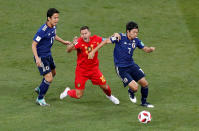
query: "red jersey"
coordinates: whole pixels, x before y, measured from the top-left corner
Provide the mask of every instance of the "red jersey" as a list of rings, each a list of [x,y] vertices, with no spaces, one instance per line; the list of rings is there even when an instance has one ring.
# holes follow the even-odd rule
[[[92,59],[88,59],[88,54],[95,48],[96,48],[99,43],[101,43],[102,39],[103,38],[96,35],[93,36],[91,36],[90,39],[89,43],[86,43],[83,39],[82,37],[78,38],[78,42],[75,46],[75,47],[77,50],[77,68],[89,69],[90,70],[97,67],[97,69],[99,65],[98,54],[98,50],[95,54],[94,58]]]

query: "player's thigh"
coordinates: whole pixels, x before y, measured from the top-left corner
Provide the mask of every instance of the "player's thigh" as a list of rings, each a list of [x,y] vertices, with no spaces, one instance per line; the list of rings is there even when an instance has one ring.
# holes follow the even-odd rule
[[[52,69],[51,71],[52,73],[53,78],[56,74],[56,69]]]
[[[40,73],[40,75],[44,76],[50,72],[51,72],[50,64],[47,58],[46,57],[42,57],[41,60],[41,65],[42,66],[38,67],[38,69]]]
[[[49,66],[50,64],[50,69],[53,70],[57,67],[56,66],[54,62],[53,58],[50,54],[50,56],[48,56]],[[55,73],[56,75],[56,72]]]
[[[93,85],[105,85],[106,84],[106,80],[104,76],[98,68],[97,70],[93,71],[92,75],[90,77],[91,82],[92,80]]]
[[[129,69],[130,74],[136,82],[137,82],[143,78],[145,77],[145,75],[143,71],[139,66],[135,64],[136,65],[131,66]]]
[[[143,78],[142,78],[137,82],[143,87],[147,87],[148,85],[148,83],[146,79],[145,78],[144,76]]]
[[[88,79],[88,78],[84,76],[84,74],[80,71],[76,71],[75,78],[75,88],[78,90],[84,90],[85,88],[85,84]]]

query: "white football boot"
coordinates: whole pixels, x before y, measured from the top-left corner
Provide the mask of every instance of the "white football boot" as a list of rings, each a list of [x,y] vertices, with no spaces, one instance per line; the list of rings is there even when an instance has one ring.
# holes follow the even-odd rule
[[[66,87],[64,91],[64,93],[63,91],[60,95],[60,99],[61,99],[65,98],[68,94],[68,91],[71,89],[68,87]]]
[[[107,98],[115,104],[119,104],[120,102],[116,97],[112,95],[110,96],[108,96],[106,95]]]

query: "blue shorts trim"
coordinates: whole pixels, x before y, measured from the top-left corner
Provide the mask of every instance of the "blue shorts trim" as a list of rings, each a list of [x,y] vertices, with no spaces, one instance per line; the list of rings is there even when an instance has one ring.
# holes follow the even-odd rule
[[[115,67],[117,75],[120,77],[124,85],[125,88],[132,80],[133,80],[137,81],[136,82],[140,80],[141,78],[145,77],[145,75],[141,68],[136,64],[126,67],[117,67],[117,66]]]
[[[39,66],[38,69],[40,73],[40,75],[44,75],[50,72],[54,69],[56,68],[54,61],[52,56],[51,55],[46,57],[41,57],[42,64],[40,68]],[[36,63],[35,57],[34,60]]]

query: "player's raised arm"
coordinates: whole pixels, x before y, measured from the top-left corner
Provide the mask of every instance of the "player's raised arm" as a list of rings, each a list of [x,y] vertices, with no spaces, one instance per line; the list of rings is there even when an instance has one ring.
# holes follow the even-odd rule
[[[71,44],[71,42],[70,41],[66,41],[61,38],[60,37],[56,35],[55,37],[55,41],[56,40],[65,45]]]
[[[88,58],[89,59],[93,59],[93,58],[95,54],[100,48],[106,44],[110,43],[114,43],[114,41],[118,41],[121,40],[121,37],[119,33],[115,33],[110,37],[108,38],[103,41],[93,50],[89,53]]]
[[[73,42],[68,45],[66,49],[66,50],[69,54],[71,51],[76,49],[75,46],[77,43],[77,41],[78,37],[76,35],[73,39]]]
[[[145,46],[142,50],[147,53],[149,53],[155,51],[155,47],[149,47]]]
[[[106,44],[111,43],[112,43],[110,39],[111,38],[107,38],[107,39],[103,41],[94,49],[88,54],[88,59],[93,59],[93,58],[95,54],[100,48]]]

